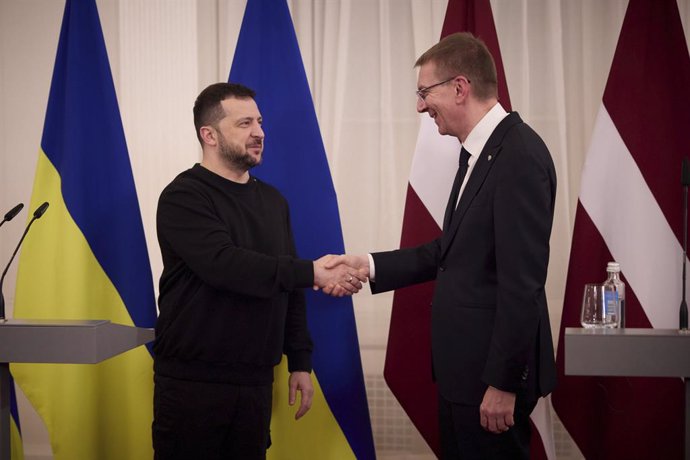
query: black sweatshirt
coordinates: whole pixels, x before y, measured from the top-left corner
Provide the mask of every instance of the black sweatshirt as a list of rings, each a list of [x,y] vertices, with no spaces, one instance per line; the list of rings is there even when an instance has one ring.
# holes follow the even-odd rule
[[[251,385],[270,384],[273,380],[273,368],[286,353],[289,371],[311,371],[312,342],[307,329],[304,289],[313,285],[313,266],[311,261],[296,258],[287,202],[275,188],[253,177],[245,184],[232,182],[198,165],[178,175],[163,191],[158,203],[157,229],[164,267],[160,282],[159,310],[154,347],[154,370],[158,374],[178,379]]]

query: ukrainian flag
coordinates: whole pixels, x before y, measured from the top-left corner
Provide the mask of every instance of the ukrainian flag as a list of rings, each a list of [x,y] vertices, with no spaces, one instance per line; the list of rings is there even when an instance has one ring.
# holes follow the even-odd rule
[[[10,374],[10,456],[11,460],[24,460],[23,447],[21,435],[21,428],[20,424],[16,398],[16,394],[14,380]]]
[[[67,0],[60,35],[30,209],[45,201],[50,202],[50,208],[25,242],[19,263],[14,314],[16,318],[37,319],[104,319],[129,326],[154,327],[155,317],[153,284],[136,193],[106,49],[95,0]],[[16,364],[11,366],[14,377],[47,426],[55,460],[135,460],[152,458],[151,432],[153,383],[152,358],[146,347],[140,347],[95,365],[47,364]]]
[[[266,135],[264,164],[251,172],[281,190],[289,202],[298,255],[312,260],[328,253],[344,253],[344,246],[336,196],[297,40],[286,0],[248,0],[230,74],[230,81],[247,85],[257,91],[257,102],[263,117]],[[307,317],[314,344],[313,361],[316,393],[311,411],[298,422],[294,422],[294,409],[287,409],[287,370],[284,362],[277,370],[271,435],[274,444],[268,451],[269,459],[374,459],[375,454],[351,298],[334,298],[308,290],[307,295]]]

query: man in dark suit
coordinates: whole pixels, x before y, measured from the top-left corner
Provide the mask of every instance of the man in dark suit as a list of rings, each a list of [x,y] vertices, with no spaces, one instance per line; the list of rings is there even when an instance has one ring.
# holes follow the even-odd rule
[[[439,388],[439,411],[443,459],[502,459],[529,458],[529,416],[539,397],[549,394],[555,386],[555,364],[545,290],[556,186],[555,170],[549,151],[539,136],[514,113],[507,113],[498,102],[495,64],[485,44],[466,32],[447,37],[424,53],[415,64],[419,67],[417,111],[428,113],[435,121],[441,134],[457,137],[462,145],[459,168],[448,204],[440,238],[418,247],[360,256],[333,257],[331,264],[343,263],[370,270],[372,292],[377,293],[436,279],[432,308],[432,340],[433,372]]]

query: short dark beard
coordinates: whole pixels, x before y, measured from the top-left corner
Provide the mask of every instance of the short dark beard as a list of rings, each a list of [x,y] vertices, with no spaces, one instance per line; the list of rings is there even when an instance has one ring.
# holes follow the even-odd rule
[[[222,134],[219,138],[219,152],[221,159],[235,169],[242,171],[247,171],[261,163],[262,156],[258,161],[245,150],[242,150],[236,146],[226,143]]]

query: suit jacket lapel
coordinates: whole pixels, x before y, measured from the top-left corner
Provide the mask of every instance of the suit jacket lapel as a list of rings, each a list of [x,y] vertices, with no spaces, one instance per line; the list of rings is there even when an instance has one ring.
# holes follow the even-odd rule
[[[504,118],[493,131],[475,164],[460,198],[460,201],[453,215],[450,226],[444,234],[442,238],[441,257],[445,256],[445,254],[450,246],[467,211],[490,171],[493,164],[501,152],[501,146],[506,133],[515,125],[522,122],[518,114],[515,111]]]

